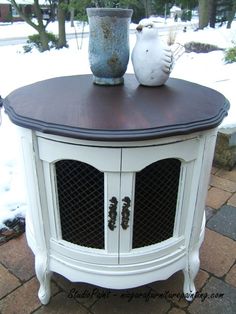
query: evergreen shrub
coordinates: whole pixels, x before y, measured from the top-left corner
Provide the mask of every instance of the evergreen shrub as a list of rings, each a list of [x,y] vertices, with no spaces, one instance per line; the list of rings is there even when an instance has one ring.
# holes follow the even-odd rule
[[[235,46],[228,49],[226,49],[224,59],[226,64],[227,63],[231,63],[236,62],[236,44]]]
[[[222,50],[222,49],[215,45],[205,43],[190,41],[192,42],[189,42],[185,43],[184,48],[185,46],[185,51],[187,52],[204,53],[208,53],[217,50]]]
[[[42,45],[41,43],[39,34],[36,34],[28,36],[27,45],[23,46],[24,50],[25,53],[30,52],[31,52],[34,47],[38,49],[41,53],[42,49]],[[58,37],[52,33],[48,32],[47,31],[47,36],[49,40],[49,49],[53,48],[57,48],[58,42]]]

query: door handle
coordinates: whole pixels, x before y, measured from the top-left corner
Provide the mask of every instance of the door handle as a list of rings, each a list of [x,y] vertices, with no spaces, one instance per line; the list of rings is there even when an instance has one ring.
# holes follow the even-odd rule
[[[131,201],[129,197],[125,196],[122,200],[123,202],[122,211],[121,216],[122,214],[122,220],[121,225],[123,229],[124,230],[125,230],[129,227],[129,223],[130,211],[129,209],[131,204]]]
[[[110,218],[108,222],[108,226],[111,231],[115,231],[114,230],[116,227],[117,210],[117,206],[118,202],[116,198],[116,197],[113,196],[109,201],[110,203],[109,207],[109,211],[108,215]]]

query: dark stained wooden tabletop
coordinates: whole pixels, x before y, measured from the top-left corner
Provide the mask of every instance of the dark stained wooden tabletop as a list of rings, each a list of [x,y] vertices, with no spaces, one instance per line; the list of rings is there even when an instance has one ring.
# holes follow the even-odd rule
[[[38,82],[15,90],[4,99],[4,107],[12,122],[23,127],[51,134],[83,139],[116,141],[139,140],[156,138],[191,133],[197,131],[210,129],[219,125],[227,114],[229,103],[223,95],[212,89],[183,80],[170,78],[164,86],[158,87],[148,87],[140,86],[132,74],[125,76],[124,85],[116,86],[98,86],[93,84],[91,75],[60,77]]]

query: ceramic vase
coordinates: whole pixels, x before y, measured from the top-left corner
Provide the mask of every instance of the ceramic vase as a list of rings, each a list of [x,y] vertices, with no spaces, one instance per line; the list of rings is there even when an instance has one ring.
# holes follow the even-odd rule
[[[129,59],[129,27],[133,10],[128,9],[106,8],[87,8],[87,12],[89,23],[90,32],[89,37],[89,57],[90,67],[93,74],[93,83],[101,85],[115,85],[122,84],[124,80],[123,76],[126,71]]]

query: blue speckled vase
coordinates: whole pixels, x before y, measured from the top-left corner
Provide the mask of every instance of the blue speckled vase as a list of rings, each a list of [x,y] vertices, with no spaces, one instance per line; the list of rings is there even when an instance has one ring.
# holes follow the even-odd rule
[[[90,32],[89,37],[89,57],[90,67],[93,74],[93,83],[101,85],[118,85],[124,82],[123,76],[126,71],[129,59],[129,26],[133,12],[131,9],[103,8],[87,8],[87,13],[89,21]]]

